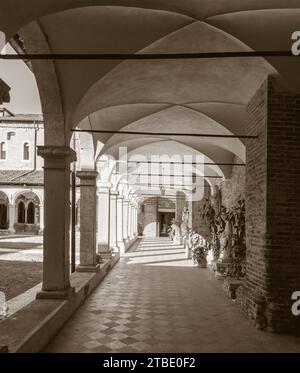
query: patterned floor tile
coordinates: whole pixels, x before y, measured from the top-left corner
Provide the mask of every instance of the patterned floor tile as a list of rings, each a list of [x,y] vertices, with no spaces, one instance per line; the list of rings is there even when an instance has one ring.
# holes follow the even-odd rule
[[[144,239],[134,251],[127,253],[119,262],[60,332],[46,348],[44,352],[135,352],[283,352],[300,352],[300,339],[264,333],[253,328],[248,321],[240,315],[237,305],[227,299],[220,282],[216,281],[210,270],[201,270],[193,265],[191,261],[184,258],[185,253],[180,246],[173,245],[166,239]]]

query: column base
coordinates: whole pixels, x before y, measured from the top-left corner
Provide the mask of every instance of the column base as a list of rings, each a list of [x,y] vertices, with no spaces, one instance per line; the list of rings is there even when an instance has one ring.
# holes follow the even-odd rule
[[[100,257],[104,259],[108,259],[112,258],[112,248],[109,248],[106,246],[99,244],[98,247],[98,253],[97,253]]]
[[[88,266],[82,265],[78,265],[76,268],[76,272],[90,272],[94,273],[99,271],[100,269],[100,265],[98,264],[96,265],[92,265]]]
[[[118,242],[118,244],[120,255],[124,255],[125,251],[125,245],[123,241],[122,242]]]
[[[73,287],[68,288],[70,289],[65,290],[61,290],[47,291],[43,290],[37,293],[36,295],[36,299],[69,299],[73,297],[75,293],[75,288]]]

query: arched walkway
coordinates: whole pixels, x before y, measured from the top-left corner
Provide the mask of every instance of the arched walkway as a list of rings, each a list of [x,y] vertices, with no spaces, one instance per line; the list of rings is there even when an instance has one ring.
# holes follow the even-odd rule
[[[145,238],[124,256],[81,308],[46,348],[44,352],[210,352],[300,352],[300,339],[268,334],[254,329],[239,313],[238,309],[222,290],[221,284],[214,279],[212,272],[194,267],[191,261],[185,259],[185,253],[182,247],[171,244],[168,238]]]

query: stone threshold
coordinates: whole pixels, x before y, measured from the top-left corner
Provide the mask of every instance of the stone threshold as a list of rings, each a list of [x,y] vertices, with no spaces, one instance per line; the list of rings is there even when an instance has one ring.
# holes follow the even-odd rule
[[[101,265],[99,271],[95,273],[80,272],[76,272],[71,275],[71,286],[75,288],[75,293],[69,300],[47,299],[36,299],[0,323],[0,352],[19,353],[32,353],[41,352],[59,331],[63,325],[84,302],[91,293],[100,283],[118,261],[120,257],[119,254],[114,254],[112,258],[104,261]]]

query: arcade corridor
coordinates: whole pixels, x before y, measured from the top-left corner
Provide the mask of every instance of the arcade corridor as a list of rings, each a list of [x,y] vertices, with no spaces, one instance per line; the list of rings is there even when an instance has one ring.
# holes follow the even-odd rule
[[[143,240],[125,255],[85,303],[48,346],[44,352],[216,352],[300,352],[300,339],[261,332],[252,327],[248,321],[239,315],[238,307],[231,300],[227,299],[221,287],[221,283],[216,280],[210,270],[194,267],[190,260],[186,260],[183,248],[172,244],[167,238],[150,238]]]

